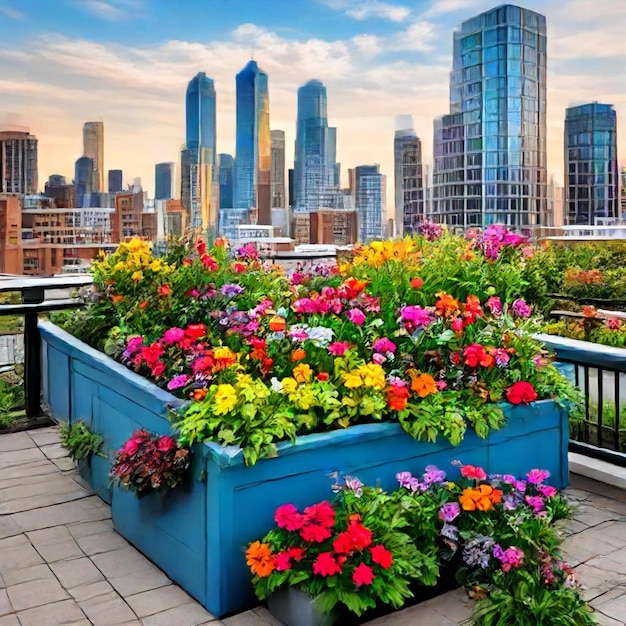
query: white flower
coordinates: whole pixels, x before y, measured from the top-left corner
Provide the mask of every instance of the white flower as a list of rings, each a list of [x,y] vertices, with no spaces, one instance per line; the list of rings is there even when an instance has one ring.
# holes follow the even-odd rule
[[[272,377],[271,380],[271,386],[273,391],[278,393],[282,393],[283,389],[283,385],[281,381],[279,381],[276,377]]]

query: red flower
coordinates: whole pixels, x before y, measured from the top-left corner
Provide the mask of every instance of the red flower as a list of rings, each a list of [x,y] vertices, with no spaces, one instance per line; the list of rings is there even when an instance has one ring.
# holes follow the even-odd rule
[[[198,238],[196,245],[196,249],[199,255],[201,255],[201,256],[206,254],[207,247],[205,241],[200,238]]]
[[[205,267],[211,271],[216,271],[218,267],[217,263],[216,262],[211,256],[207,254],[203,254],[201,257],[201,261],[204,267]]]
[[[406,386],[398,385],[391,385],[386,392],[387,405],[391,410],[400,411],[404,410],[406,408],[410,393]]]
[[[374,578],[374,574],[372,568],[364,563],[360,563],[355,569],[353,573],[352,579],[354,583],[358,586],[365,585],[371,585]]]
[[[289,552],[281,552],[276,554],[274,558],[275,569],[278,571],[285,571],[291,569],[291,560]]]
[[[393,556],[391,552],[381,545],[377,545],[370,548],[370,552],[372,556],[372,561],[380,566],[384,569],[390,568],[393,562]]]
[[[168,436],[164,436],[159,439],[157,445],[159,451],[164,452],[168,452],[176,447],[176,443],[173,438]]]
[[[480,304],[480,300],[474,295],[469,295],[464,306],[464,310],[463,315],[466,319],[468,323],[473,323],[477,317],[483,317],[483,312],[482,308]]]
[[[471,465],[465,465],[461,468],[460,472],[463,477],[478,480],[486,480],[487,476],[486,472],[480,467]]]
[[[241,273],[246,271],[246,267],[244,264],[239,262],[235,262],[233,265],[233,268],[236,273]]]
[[[135,454],[139,448],[139,444],[143,441],[135,436],[127,441],[124,445],[122,449],[123,453],[127,454],[131,456]]]
[[[299,534],[303,540],[309,543],[321,543],[331,536],[331,532],[328,528],[315,524],[307,524],[300,529]]]
[[[372,531],[367,528],[360,523],[357,522],[350,525],[347,531],[349,534],[355,550],[361,551],[371,545],[372,541]]]
[[[158,361],[154,362],[150,365],[151,373],[153,377],[157,378],[162,375],[165,371],[165,365],[161,361]]]
[[[206,335],[206,325],[201,323],[197,324],[190,324],[186,327],[185,332],[190,337],[195,339],[199,339]]]
[[[330,551],[319,554],[313,565],[313,569],[314,573],[323,576],[330,576],[341,573],[341,568]]]
[[[290,548],[288,551],[290,558],[294,560],[295,561],[300,561],[304,558],[305,552],[306,551],[302,548]]]
[[[471,344],[465,348],[463,352],[465,359],[465,364],[472,368],[477,368],[479,365],[485,367],[492,367],[495,363],[494,358],[486,352],[483,346],[479,344]]]
[[[331,528],[335,522],[335,510],[328,501],[323,501],[321,502],[310,506],[304,509],[305,522],[309,524],[316,524],[326,528]]]
[[[143,301],[139,304],[139,308],[143,310],[144,309],[148,306],[148,301]]]
[[[167,284],[162,284],[159,289],[159,295],[163,296],[167,296],[171,295],[172,291],[170,286]]]
[[[412,288],[417,289],[421,289],[424,283],[423,279],[419,277],[414,277],[410,282]]]
[[[327,381],[329,378],[329,374],[326,372],[320,372],[317,376],[318,380],[322,381],[323,382]]]
[[[333,544],[333,549],[336,553],[341,554],[349,554],[353,549],[353,544],[350,535],[346,530],[338,535]]]
[[[284,528],[289,531],[295,531],[301,529],[304,524],[304,518],[293,504],[285,504],[277,508],[274,517],[275,521],[280,528]]]
[[[532,384],[524,381],[520,381],[515,383],[505,391],[506,398],[511,404],[518,405],[524,403],[530,403],[537,400],[537,394]]]

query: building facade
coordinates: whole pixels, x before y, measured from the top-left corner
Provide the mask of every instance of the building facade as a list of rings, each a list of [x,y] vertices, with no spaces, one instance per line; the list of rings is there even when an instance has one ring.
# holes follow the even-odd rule
[[[155,165],[155,200],[166,200],[174,197],[175,169],[175,164],[172,162],[164,162]]]
[[[354,167],[354,182],[356,211],[358,216],[359,238],[360,243],[367,243],[373,240],[380,240],[383,236],[383,223],[386,227],[385,205],[386,189],[386,177],[380,173],[380,166],[376,165],[365,165]]]
[[[115,170],[108,170],[108,192],[111,194],[120,193],[123,189],[123,174],[122,170],[117,169]]]
[[[235,164],[234,209],[254,209],[258,224],[271,225],[271,145],[269,111],[269,91],[267,74],[260,69],[255,61],[251,60],[236,76],[236,149]]]
[[[91,204],[90,198],[94,190],[93,185],[94,170],[93,161],[90,157],[84,156],[78,159],[75,163],[75,175],[74,179],[75,191],[75,199],[78,207],[89,207]]]
[[[15,194],[23,195],[36,193],[38,189],[38,139],[27,131],[0,130],[0,193]]]
[[[613,105],[594,102],[566,109],[564,138],[566,209],[567,224],[580,224],[595,225],[598,218],[615,219],[619,218],[619,175],[617,155],[617,118]]]
[[[450,82],[450,113],[434,121],[434,156],[432,218],[455,228],[479,227],[497,223],[518,229],[544,224],[547,218],[546,91],[546,18],[538,13],[512,5],[504,5],[481,14],[462,23],[460,30],[454,33],[453,50],[453,65]]]
[[[219,192],[220,204],[220,209],[230,209],[234,208],[234,160],[231,154],[223,153],[219,155],[219,184],[220,188]]]
[[[286,208],[285,180],[285,133],[281,130],[271,130],[270,134],[271,138],[271,208]]]
[[[412,125],[408,128],[396,130],[394,140],[394,158],[395,236],[409,235],[415,233],[420,222],[425,216],[425,191],[421,141],[416,135]]]
[[[93,164],[92,191],[95,193],[101,193],[105,192],[104,179],[104,126],[102,121],[96,121],[94,122],[85,122],[83,129],[83,156],[90,158]]]

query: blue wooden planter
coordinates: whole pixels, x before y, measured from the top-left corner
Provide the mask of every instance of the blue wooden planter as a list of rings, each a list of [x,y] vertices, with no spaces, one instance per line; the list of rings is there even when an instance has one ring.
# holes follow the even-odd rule
[[[141,500],[120,490],[107,488],[108,463],[92,464],[90,481],[99,494],[111,501],[113,522],[118,531],[218,617],[255,602],[244,557],[246,543],[261,537],[272,526],[275,507],[290,501],[300,508],[323,499],[331,499],[334,474],[358,476],[363,482],[391,489],[396,487],[395,474],[400,471],[422,472],[425,465],[434,464],[447,471],[453,479],[459,472],[449,464],[454,460],[480,465],[492,472],[522,474],[535,467],[551,470],[551,483],[560,489],[568,483],[567,453],[568,433],[567,414],[552,401],[542,401],[529,406],[505,407],[510,424],[483,441],[470,431],[457,448],[444,441],[433,443],[416,442],[393,423],[359,425],[343,430],[301,437],[294,443],[279,443],[279,457],[261,461],[251,468],[245,467],[240,449],[211,443],[195,446],[192,482],[163,496],[150,496]],[[116,450],[140,426],[162,435],[170,431],[166,410],[181,401],[49,323],[40,323],[44,353],[45,398],[53,416],[66,420],[82,419],[105,438],[105,449]]]

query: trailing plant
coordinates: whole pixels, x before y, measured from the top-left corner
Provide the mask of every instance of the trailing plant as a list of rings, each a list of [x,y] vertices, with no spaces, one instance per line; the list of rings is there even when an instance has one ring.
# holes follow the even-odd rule
[[[63,423],[60,427],[61,443],[68,451],[69,456],[75,461],[79,461],[86,458],[91,455],[101,455],[102,449],[104,444],[104,440],[102,436],[91,431],[82,420],[72,423]]]
[[[14,411],[23,408],[25,400],[23,382],[15,383],[0,378],[0,428],[9,428],[13,425],[14,419]]]

